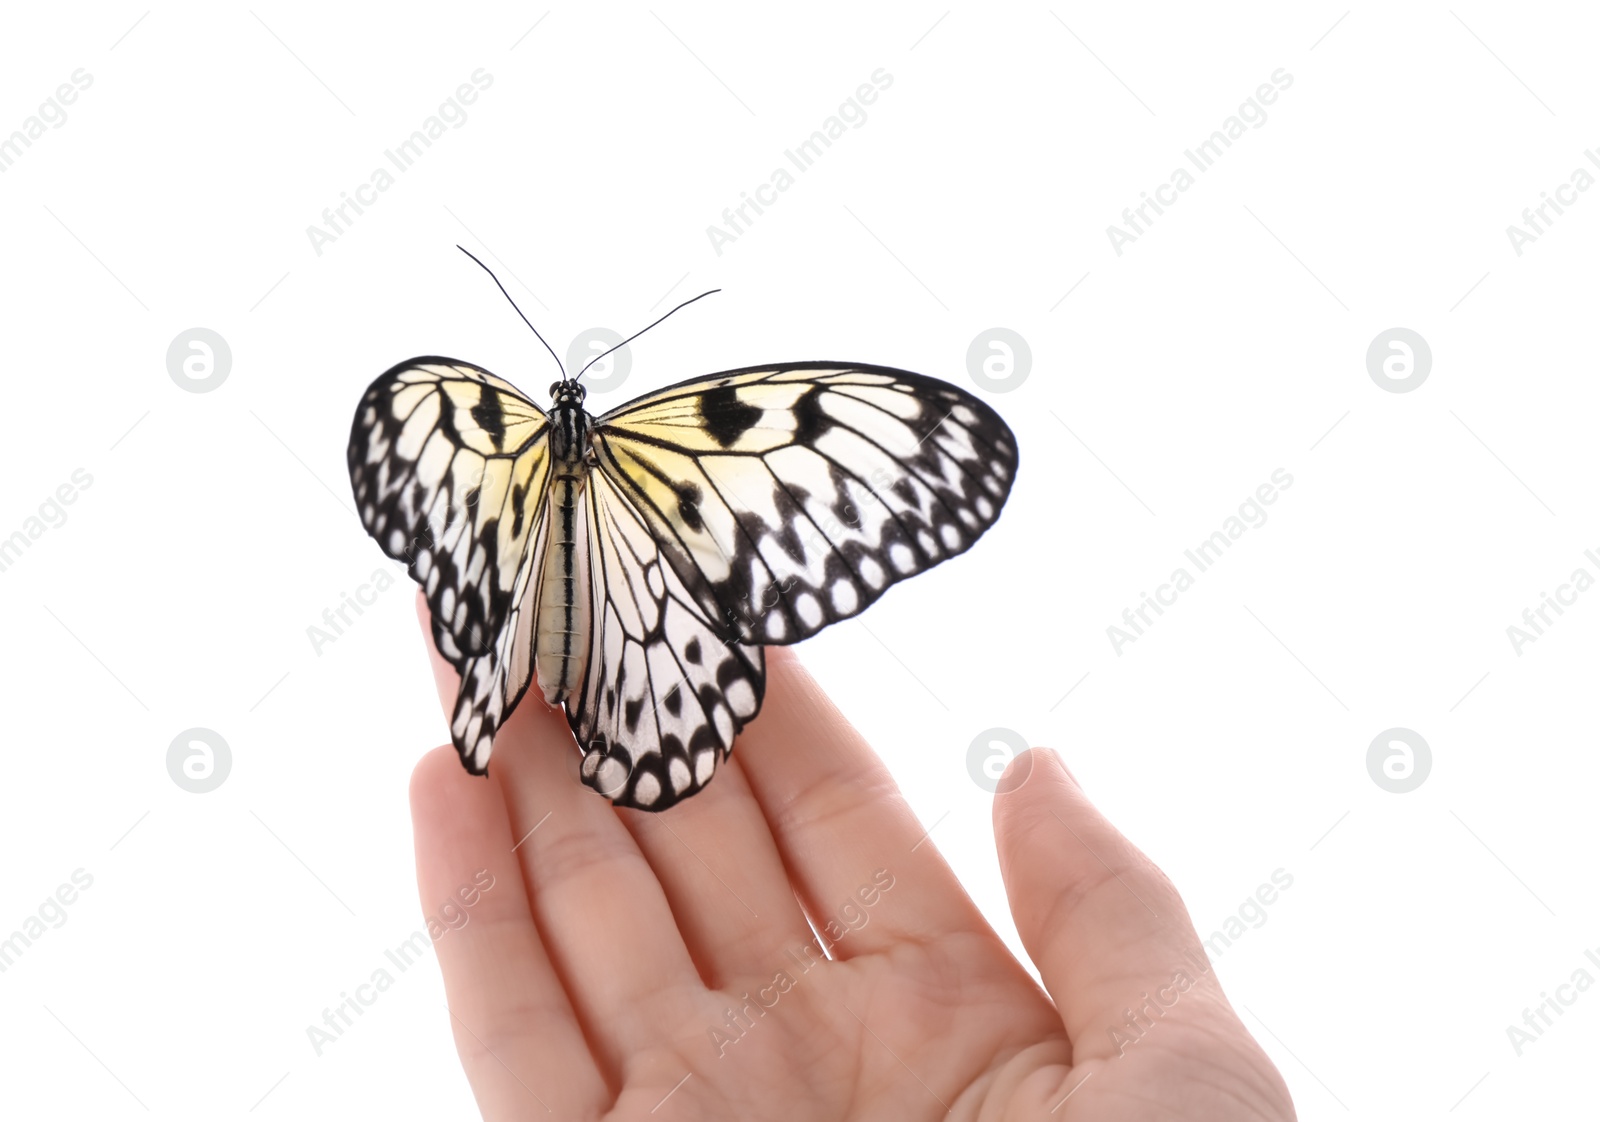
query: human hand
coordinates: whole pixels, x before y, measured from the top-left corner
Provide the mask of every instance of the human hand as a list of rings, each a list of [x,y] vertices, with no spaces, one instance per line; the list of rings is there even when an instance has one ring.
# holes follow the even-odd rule
[[[459,927],[437,943],[458,1051],[486,1119],[910,1119],[1281,1120],[1295,1117],[1284,1082],[1227,1003],[1174,886],[1097,812],[1053,753],[1034,749],[1026,782],[995,799],[994,820],[1001,865],[1017,929],[1049,992],[1043,992],[982,918],[875,756],[785,648],[768,649],[765,707],[707,790],[662,814],[616,809],[582,784],[566,720],[531,692],[499,735],[488,780],[467,774],[448,744],[417,765],[411,790],[419,884],[424,908],[433,909],[482,869],[494,877]],[[447,716],[454,700],[457,674],[434,652],[435,674]],[[829,945],[824,959],[812,923]]]

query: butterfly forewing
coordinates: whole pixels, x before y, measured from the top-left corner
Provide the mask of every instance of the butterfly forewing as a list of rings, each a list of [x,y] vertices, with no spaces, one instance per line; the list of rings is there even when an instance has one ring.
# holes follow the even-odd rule
[[[1002,420],[982,401],[942,381],[883,367],[814,363],[734,371],[670,387],[605,415],[596,422],[597,464],[635,504],[698,606],[725,636],[748,643],[783,644],[802,640],[829,624],[859,614],[891,585],[963,551],[997,518],[1014,478],[1018,458],[1013,436]]]
[[[548,468],[545,414],[509,383],[473,365],[443,358],[416,358],[396,366],[373,382],[358,407],[347,454],[355,498],[363,525],[390,557],[404,561],[428,597],[438,650],[460,669],[464,659],[491,651],[503,635],[520,569],[531,550],[532,530],[544,500]]]

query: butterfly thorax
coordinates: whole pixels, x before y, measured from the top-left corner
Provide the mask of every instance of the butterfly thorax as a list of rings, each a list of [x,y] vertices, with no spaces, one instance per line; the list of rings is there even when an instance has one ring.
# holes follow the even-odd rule
[[[582,476],[583,462],[588,452],[588,433],[592,418],[583,407],[585,391],[581,384],[561,380],[551,387],[552,405],[549,420],[549,437],[551,458],[558,474],[565,468],[572,474]]]
[[[537,591],[535,622],[536,677],[548,704],[561,704],[578,683],[588,656],[590,636],[588,549],[583,492],[588,471],[589,415],[583,408],[583,386],[563,381],[551,387],[553,403],[549,417],[548,438],[551,464],[547,510],[547,540]]]

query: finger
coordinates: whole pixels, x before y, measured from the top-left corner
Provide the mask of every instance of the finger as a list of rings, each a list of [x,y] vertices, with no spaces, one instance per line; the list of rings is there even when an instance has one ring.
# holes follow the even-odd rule
[[[997,845],[1005,886],[1020,937],[1057,1006],[1074,1048],[1074,1060],[1119,1053],[1119,1042],[1177,1007],[1173,1020],[1185,1021],[1227,1005],[1181,898],[1165,875],[1094,808],[1054,752],[1034,749],[1012,761],[993,805]],[[1027,778],[1014,788],[1011,777],[1020,774]]]
[[[428,752],[412,774],[411,792],[419,891],[444,980],[457,1048],[485,1119],[518,1118],[541,1114],[535,1103],[561,1117],[587,1116],[604,1108],[608,1090],[591,1056],[572,1007],[547,956],[534,923],[520,868],[510,850],[510,824],[498,785],[472,776],[462,768],[453,746]]]
[[[767,650],[768,681],[762,714],[739,735],[738,758],[768,822],[788,871],[825,940],[841,939],[838,957],[882,950],[903,939],[929,939],[957,931],[994,936],[904,800],[885,767],[786,648]]]
[[[531,909],[546,949],[608,1077],[618,1079],[627,1056],[658,1041],[663,1025],[680,1024],[704,989],[658,880],[609,803],[581,783],[572,736],[563,718],[531,691],[497,733],[489,771],[498,778],[511,825],[511,843],[528,887]],[[429,637],[436,680],[446,713],[452,710],[460,676],[435,651]]]
[[[791,887],[776,845],[735,756],[700,793],[663,813],[625,812],[623,819],[659,879],[687,945],[708,986],[729,988],[754,975],[768,981],[784,964],[783,954],[811,943],[812,933]]]

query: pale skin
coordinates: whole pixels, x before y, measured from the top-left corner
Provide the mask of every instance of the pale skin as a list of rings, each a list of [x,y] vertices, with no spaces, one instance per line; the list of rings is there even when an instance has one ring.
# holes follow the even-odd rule
[[[983,919],[874,754],[786,649],[768,649],[766,702],[706,791],[661,814],[617,809],[578,780],[578,756],[564,718],[531,691],[498,736],[488,778],[469,776],[449,745],[432,751],[417,765],[411,789],[420,897],[431,916],[485,869],[495,879],[436,944],[458,1052],[485,1119],[529,1119],[1038,1120],[1275,1122],[1296,1117],[1284,1081],[1233,1011],[1205,957],[1174,885],[1093,807],[1055,753],[1037,748],[1014,761],[993,804],[995,839],[1015,926],[1044,983],[1043,990]],[[835,926],[830,961],[819,961],[807,913],[822,927],[850,904],[855,926]],[[447,714],[455,697],[456,673],[433,652],[435,675]],[[1172,1004],[1145,1017],[1136,1035],[1127,1018],[1160,990]],[[1173,980],[1180,969],[1193,979],[1180,994]]]

